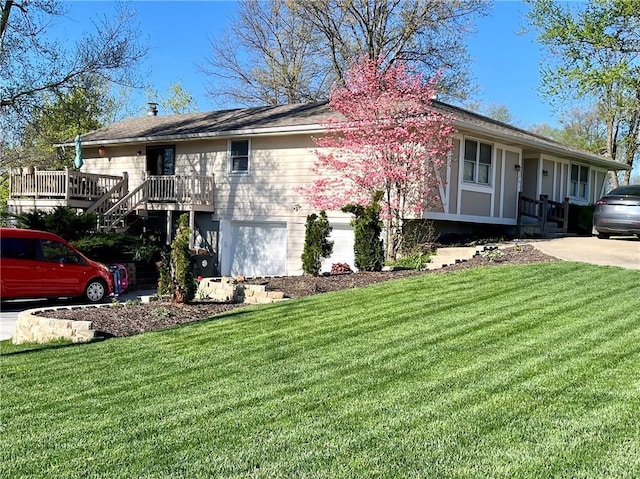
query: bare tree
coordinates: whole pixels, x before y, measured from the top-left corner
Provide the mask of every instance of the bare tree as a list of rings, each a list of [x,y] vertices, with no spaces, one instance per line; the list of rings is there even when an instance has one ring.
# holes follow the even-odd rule
[[[243,104],[279,104],[327,98],[332,83],[343,81],[345,71],[363,56],[373,59],[383,59],[383,65],[388,66],[399,60],[417,64],[422,72],[430,76],[442,69],[441,92],[463,99],[470,90],[468,58],[464,41],[465,35],[471,31],[473,20],[487,11],[489,2],[482,0],[273,0],[265,2],[254,0],[242,0],[231,29],[212,41],[211,54],[202,70],[216,79],[208,91],[214,98],[231,100]]]
[[[29,109],[42,105],[48,94],[58,92],[73,84],[80,76],[89,75],[99,77],[109,82],[129,86],[138,86],[134,72],[140,61],[146,54],[146,48],[140,41],[139,30],[132,23],[135,13],[124,4],[117,4],[116,15],[92,20],[91,33],[87,33],[70,49],[62,39],[55,39],[51,34],[51,27],[54,21],[67,13],[67,6],[60,0],[26,0],[19,2],[12,0],[0,1],[0,106],[4,119],[25,116]]]
[[[371,60],[382,59],[387,66],[399,60],[417,64],[421,71],[431,77],[442,69],[440,89],[442,93],[465,99],[470,89],[469,60],[464,42],[466,34],[472,32],[472,22],[477,16],[487,13],[488,2],[484,0],[299,0],[295,11],[303,18],[310,20],[316,29],[323,34],[325,47],[329,52],[334,75],[342,82],[345,71],[363,55]]]
[[[230,29],[211,41],[211,55],[200,67],[201,71],[216,78],[216,82],[207,91],[213,99],[228,100],[244,105],[259,104],[273,105],[309,101],[325,95],[331,82],[328,68],[318,49],[319,36],[313,29],[310,21],[299,17],[292,8],[289,0],[274,0],[267,2],[256,0],[242,0],[239,4],[236,18],[232,20]]]

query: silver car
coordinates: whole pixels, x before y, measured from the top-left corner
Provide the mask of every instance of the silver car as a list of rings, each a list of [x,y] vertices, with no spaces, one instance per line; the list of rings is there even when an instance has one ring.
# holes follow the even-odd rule
[[[640,185],[629,185],[618,187],[599,199],[596,203],[594,215],[594,227],[598,233],[598,238],[607,239],[613,235],[635,235],[640,239]]]

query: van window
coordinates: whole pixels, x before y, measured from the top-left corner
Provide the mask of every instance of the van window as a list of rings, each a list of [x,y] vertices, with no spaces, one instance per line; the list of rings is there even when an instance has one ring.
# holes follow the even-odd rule
[[[79,257],[76,252],[69,248],[65,245],[57,241],[51,240],[41,240],[44,261],[73,264],[77,264],[81,262]]]
[[[2,238],[0,248],[0,257],[4,258],[28,260],[36,260],[37,254],[37,240],[33,239],[15,238]]]

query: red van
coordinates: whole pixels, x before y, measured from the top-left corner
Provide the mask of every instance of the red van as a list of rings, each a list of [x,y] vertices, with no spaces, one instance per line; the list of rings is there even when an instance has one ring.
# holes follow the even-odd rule
[[[84,297],[88,302],[97,303],[113,293],[113,281],[111,273],[105,265],[88,259],[73,246],[57,235],[41,231],[2,227],[0,231],[0,299],[74,297]]]

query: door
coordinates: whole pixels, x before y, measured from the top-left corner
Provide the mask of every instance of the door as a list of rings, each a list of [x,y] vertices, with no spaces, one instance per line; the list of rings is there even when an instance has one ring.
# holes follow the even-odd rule
[[[240,275],[249,277],[270,276],[280,276],[286,274],[287,228],[285,223],[239,222],[231,222],[231,237],[229,242],[228,257],[223,259],[223,275],[235,276]]]
[[[79,296],[83,294],[85,285],[92,271],[92,267],[88,265],[76,252],[64,244],[54,240],[41,240],[43,260],[41,264],[42,266],[43,285],[42,289],[45,296]]]
[[[153,147],[147,147],[146,152],[146,170],[151,176],[166,175],[175,175],[175,146],[155,146]]]
[[[1,298],[38,297],[42,295],[42,272],[38,249],[39,245],[37,239],[3,237],[1,241],[0,256],[0,268]]]
[[[328,258],[323,260],[321,270],[323,272],[330,272],[333,263],[347,263],[353,271],[356,271],[355,265],[354,242],[354,235],[353,228],[347,225],[332,225],[332,231],[329,238],[334,242],[332,255]]]

